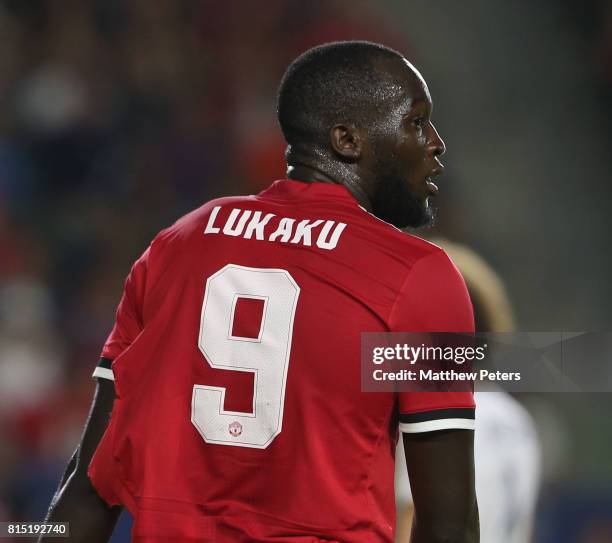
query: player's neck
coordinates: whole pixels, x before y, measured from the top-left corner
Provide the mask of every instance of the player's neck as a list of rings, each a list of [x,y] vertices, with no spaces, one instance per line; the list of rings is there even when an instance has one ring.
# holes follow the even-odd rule
[[[339,183],[335,180],[323,172],[314,168],[302,165],[295,166],[288,166],[287,171],[287,178],[290,179],[307,182],[312,182]]]
[[[292,166],[288,165],[286,177],[293,180],[308,182],[317,182],[332,183],[344,185],[363,208],[371,212],[371,203],[365,192],[362,188],[359,182],[353,179],[353,175],[347,175],[342,178],[337,179],[327,174],[323,171],[309,166],[301,165]]]

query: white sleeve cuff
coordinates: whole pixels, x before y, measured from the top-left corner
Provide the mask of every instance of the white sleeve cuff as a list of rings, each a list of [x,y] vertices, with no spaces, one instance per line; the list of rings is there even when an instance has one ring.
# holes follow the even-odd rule
[[[399,420],[399,428],[402,433],[416,433],[436,431],[441,430],[458,429],[475,430],[475,408],[471,407],[465,408],[441,408],[415,413],[400,413]]]
[[[97,367],[96,367],[92,375],[93,378],[102,378],[114,381],[114,375],[112,369],[104,368],[99,366]]]
[[[411,423],[400,423],[399,426],[400,431],[404,433],[418,433],[435,431],[439,430],[458,429],[475,430],[475,419],[468,419],[456,418],[454,419],[441,419]]]

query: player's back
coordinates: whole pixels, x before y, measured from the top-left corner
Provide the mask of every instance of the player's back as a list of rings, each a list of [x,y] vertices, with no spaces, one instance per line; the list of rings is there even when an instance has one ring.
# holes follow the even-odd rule
[[[364,211],[341,185],[279,181],[258,196],[222,199],[206,204],[161,233],[133,269],[125,291],[140,326],[126,349],[117,348],[113,369],[119,398],[110,427],[90,469],[95,484],[108,500],[125,502],[135,515],[134,537],[177,537],[199,537],[202,541],[237,542],[392,541],[394,518],[393,469],[398,417],[396,395],[360,393],[360,332],[392,330],[399,297],[413,263],[441,251],[435,246],[402,233]]]

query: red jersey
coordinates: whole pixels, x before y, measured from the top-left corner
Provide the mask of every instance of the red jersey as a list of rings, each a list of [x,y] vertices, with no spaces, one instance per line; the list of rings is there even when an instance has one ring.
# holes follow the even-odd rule
[[[225,198],[209,202],[160,233],[130,271],[113,329],[103,350],[101,363],[93,375],[114,379],[117,395],[111,420],[89,468],[89,475],[100,496],[110,504],[124,504],[134,516],[133,540],[195,541],[225,543],[393,542],[394,536],[394,458],[398,429],[415,432],[451,428],[474,428],[474,405],[472,393],[362,393],[360,375],[360,332],[365,331],[473,331],[473,314],[462,276],[439,247],[400,231],[365,211],[342,185],[281,180],[256,196]]]

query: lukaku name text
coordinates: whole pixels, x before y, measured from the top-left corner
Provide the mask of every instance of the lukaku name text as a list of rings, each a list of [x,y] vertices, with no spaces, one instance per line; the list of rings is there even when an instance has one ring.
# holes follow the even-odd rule
[[[345,228],[345,223],[322,219],[304,219],[300,220],[288,217],[277,217],[273,212],[263,215],[261,211],[244,210],[237,208],[232,208],[230,213],[224,218],[218,217],[223,206],[215,206],[211,212],[204,233],[205,235],[214,234],[220,234],[228,236],[282,243],[299,244],[306,246],[315,246],[321,249],[331,250],[336,247]]]

